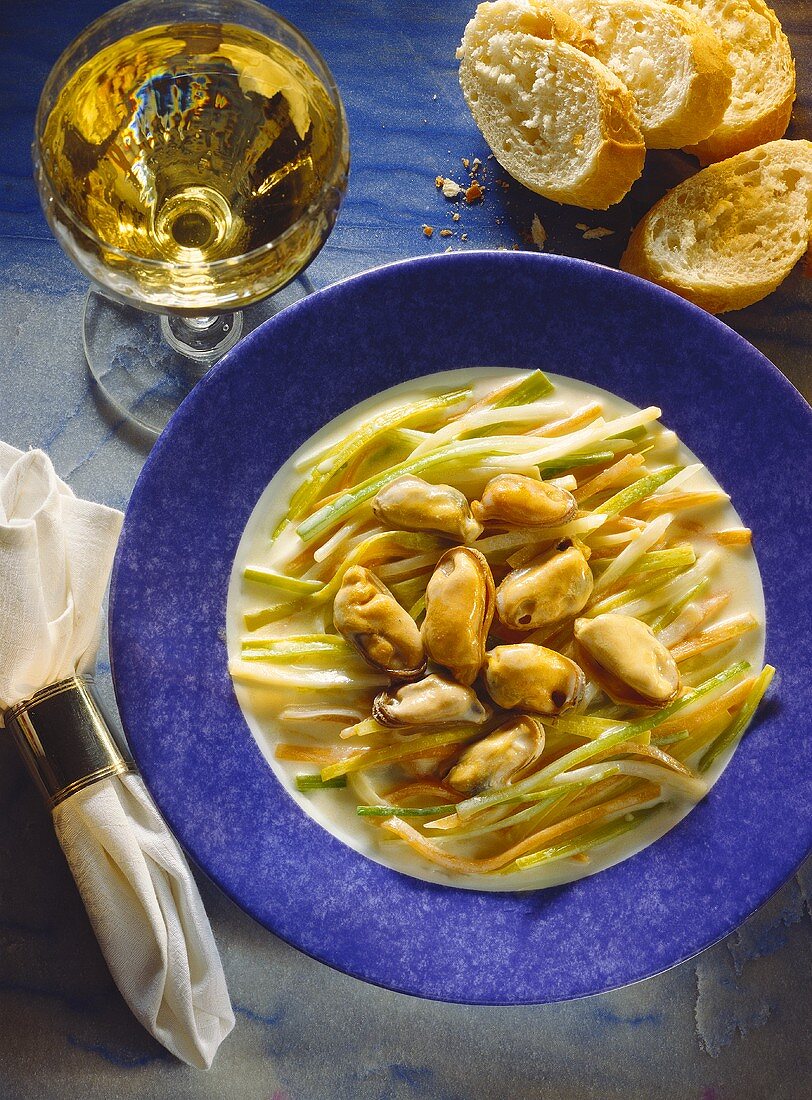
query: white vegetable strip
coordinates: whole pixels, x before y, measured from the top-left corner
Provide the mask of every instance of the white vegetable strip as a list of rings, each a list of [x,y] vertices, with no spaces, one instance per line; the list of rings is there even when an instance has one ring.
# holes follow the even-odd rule
[[[549,479],[548,484],[552,485],[563,490],[572,491],[576,489],[578,485],[577,479],[574,475],[571,474]]]
[[[567,536],[584,534],[596,530],[606,521],[608,517],[597,515],[589,515],[581,517],[561,526],[545,528],[525,528],[479,539],[470,545],[484,554],[513,549],[534,542],[538,543],[556,541]]]
[[[623,606],[623,613],[637,617],[648,613],[666,604],[674,603],[714,569],[719,559],[718,550],[712,549],[702,554],[691,568],[683,574],[654,592],[630,601]]]
[[[328,539],[319,547],[313,552],[313,557],[316,562],[321,562],[327,558],[347,540],[351,537],[354,532],[358,529],[363,520],[356,519],[347,523],[341,527]]]
[[[629,545],[618,555],[595,583],[592,595],[599,593],[604,590],[625,573],[629,571],[637,560],[662,538],[673,519],[672,514],[666,513],[649,523]]]
[[[564,402],[545,399],[530,404],[496,409],[484,409],[464,415],[434,432],[427,440],[416,447],[411,456],[416,458],[470,431],[498,424],[519,423],[546,423],[561,415],[567,409]]]
[[[602,419],[585,428],[565,436],[553,438],[545,445],[533,450],[525,450],[520,459],[525,463],[540,464],[562,458],[574,452],[582,451],[613,436],[622,436],[623,432],[646,425],[658,419],[662,411],[654,406],[644,410],[607,422]],[[511,469],[516,465],[516,459],[508,455],[484,459],[483,466]],[[496,443],[502,441],[492,438],[491,442]],[[522,442],[527,443],[529,437],[525,437]],[[536,438],[529,442],[538,442]]]
[[[681,488],[686,482],[690,480],[703,469],[702,463],[696,463],[687,466],[655,491],[651,496],[653,498],[667,493],[671,493]]]
[[[417,555],[397,561],[380,565],[374,568],[376,575],[387,584],[390,582],[431,567],[435,564],[443,552],[441,548],[435,552],[427,554]]]
[[[270,687],[280,686],[299,691],[340,689],[345,690],[358,690],[383,686],[389,682],[389,678],[383,673],[355,671],[347,672],[335,668],[325,669],[270,665],[260,665],[245,663],[239,660],[231,660],[228,667],[230,675],[237,681],[251,686]]]
[[[291,704],[281,709],[278,715],[279,720],[291,722],[308,722],[353,723],[363,719],[366,712],[359,708],[343,707],[321,707],[310,705],[303,705]]]
[[[703,780],[687,776],[670,768],[635,760],[623,760],[618,762],[619,771],[623,774],[640,778],[648,779],[654,782],[686,796],[694,801],[698,801],[707,793],[708,787]]]

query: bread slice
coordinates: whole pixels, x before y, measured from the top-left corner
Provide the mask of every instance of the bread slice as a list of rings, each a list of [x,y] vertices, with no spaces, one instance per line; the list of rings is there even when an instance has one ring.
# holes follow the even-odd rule
[[[709,137],[688,147],[687,151],[697,155],[704,165],[782,137],[788,126],[795,97],[795,68],[788,40],[774,11],[761,0],[670,0],[682,9],[703,19],[715,29],[728,45],[734,72],[731,101],[719,126]]]
[[[588,31],[595,42],[591,52],[628,86],[634,97],[645,144],[650,148],[678,148],[704,140],[719,126],[729,103],[733,71],[728,59],[728,50],[716,33],[704,22],[661,0],[556,0],[564,10]]]
[[[473,117],[499,162],[516,179],[531,190],[556,201],[602,210],[622,199],[643,169],[645,148],[632,95],[614,74],[584,49],[591,48],[590,40],[566,14],[541,0],[500,0],[480,4],[465,30],[457,55],[460,60],[460,84]]]
[[[812,142],[804,140],[777,140],[705,168],[667,193],[636,226],[620,264],[624,270],[651,280],[715,314],[744,307],[764,298],[781,283],[807,249],[812,235]]]

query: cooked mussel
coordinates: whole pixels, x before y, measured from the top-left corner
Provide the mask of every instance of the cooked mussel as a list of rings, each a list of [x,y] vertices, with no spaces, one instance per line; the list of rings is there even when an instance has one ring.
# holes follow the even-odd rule
[[[593,576],[585,556],[580,548],[568,540],[559,544],[555,549],[509,573],[497,588],[496,605],[500,620],[507,626],[515,630],[532,630],[554,625],[580,612],[589,600],[594,586]]]
[[[585,677],[580,667],[572,660],[550,649],[529,642],[497,646],[487,653],[484,671],[485,684],[489,695],[496,704],[506,709],[519,709],[550,716],[557,715],[577,704],[581,699],[585,686]]]
[[[384,486],[372,501],[372,509],[375,516],[384,525],[401,530],[427,532],[465,543],[474,541],[482,531],[482,525],[474,519],[467,498],[458,490],[446,484],[433,485],[414,475],[405,475]]]
[[[574,630],[578,657],[587,673],[615,703],[656,707],[664,706],[675,698],[680,686],[679,670],[671,653],[657,638],[649,626],[634,617],[618,613],[607,613],[593,618],[580,618],[575,621]]]
[[[488,790],[503,788],[539,759],[544,749],[545,733],[542,723],[532,715],[522,715],[511,718],[483,739],[465,749],[455,765],[450,769],[445,778],[447,783],[456,790],[467,795],[473,795]]]
[[[490,710],[481,703],[475,692],[470,688],[435,674],[430,674],[421,680],[399,686],[395,692],[387,691],[381,692],[373,702],[372,715],[380,724],[392,727],[450,723],[454,722],[480,724],[488,719]]]
[[[534,527],[557,526],[569,522],[577,512],[577,503],[571,493],[557,486],[519,474],[504,473],[496,476],[488,482],[483,491],[481,499],[472,503],[473,516],[481,523],[501,523],[513,526]]]
[[[486,638],[494,615],[494,583],[490,568],[484,556],[472,547],[458,546],[447,551],[439,560],[426,588],[426,611],[422,629],[422,637],[427,653],[433,661],[447,669],[458,682],[467,686],[472,685],[484,661]]]
[[[355,565],[346,571],[334,602],[333,618],[336,629],[373,666],[386,672],[394,679],[412,679],[422,675],[426,665],[425,651],[417,625],[384,584],[366,567]]]

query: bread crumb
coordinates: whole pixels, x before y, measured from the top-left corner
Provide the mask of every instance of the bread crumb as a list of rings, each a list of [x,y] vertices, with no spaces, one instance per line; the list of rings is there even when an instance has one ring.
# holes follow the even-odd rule
[[[438,97],[437,94],[433,94],[432,99],[434,101],[436,101]]]
[[[589,229],[588,225],[584,223],[576,223],[575,228],[581,231],[585,231]]]
[[[588,230],[583,233],[583,240],[599,239],[613,234],[614,230],[604,227],[599,226]]]
[[[471,164],[471,171],[474,175],[482,165],[482,161],[478,158],[474,158],[473,162]]]
[[[499,186],[505,191],[509,190],[510,185],[507,180],[500,179],[496,181]]]
[[[452,220],[456,222],[460,221],[460,215],[458,211],[455,211],[452,216]]]
[[[469,205],[482,199],[484,191],[478,182],[475,179],[470,185],[465,192],[465,200]]]
[[[440,237],[447,237],[452,236],[452,230],[445,228],[440,231]]]
[[[539,250],[543,250],[547,237],[547,233],[537,214],[534,214],[531,224],[531,238],[533,243],[537,246]]]
[[[468,169],[470,166],[470,162],[468,158],[463,157],[462,159],[461,157],[461,162],[464,168]]]
[[[468,239],[468,234],[466,233],[462,233],[460,239],[462,241],[467,241]]]
[[[446,182],[445,178],[441,175],[437,175],[435,178],[435,186],[439,189],[443,188]]]
[[[452,252],[452,246],[450,245],[445,249],[445,253],[448,253]]]
[[[432,226],[426,225],[424,224],[422,227],[422,233],[428,238],[432,238],[434,230]]]
[[[462,190],[461,186],[453,180],[447,177],[441,185],[444,197],[448,199],[456,199]]]

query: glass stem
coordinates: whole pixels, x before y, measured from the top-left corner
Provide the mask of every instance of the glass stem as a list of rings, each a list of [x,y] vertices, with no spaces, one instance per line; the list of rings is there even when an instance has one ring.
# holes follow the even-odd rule
[[[171,348],[201,368],[201,373],[218,360],[237,343],[242,333],[243,317],[241,310],[217,315],[188,317],[173,314],[161,315],[161,334]]]

